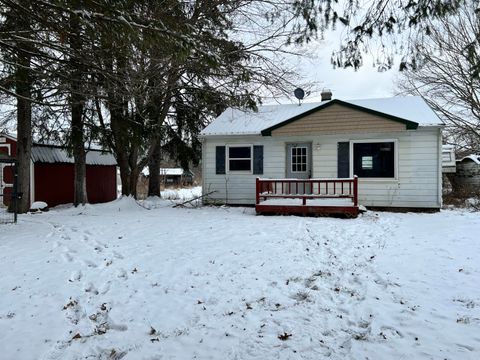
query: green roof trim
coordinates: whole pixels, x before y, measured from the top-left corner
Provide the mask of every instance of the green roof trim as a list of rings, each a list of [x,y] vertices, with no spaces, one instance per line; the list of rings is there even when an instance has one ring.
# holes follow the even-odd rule
[[[380,116],[390,120],[398,122],[406,125],[406,130],[416,130],[419,124],[415,122],[398,117],[374,110],[360,106],[349,103],[338,99],[335,99],[320,105],[312,109],[301,114],[284,121],[261,131],[262,136],[271,136],[272,131],[282,127],[293,122],[311,114],[336,104],[367,113],[374,115]]]

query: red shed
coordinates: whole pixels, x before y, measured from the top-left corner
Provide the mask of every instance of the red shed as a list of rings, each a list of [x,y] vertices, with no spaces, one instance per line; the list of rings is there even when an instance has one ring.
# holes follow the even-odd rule
[[[32,170],[30,190],[30,201],[44,201],[51,207],[61,204],[72,203],[74,199],[74,161],[64,148],[59,146],[34,144],[32,148]],[[117,198],[116,169],[116,161],[111,153],[93,149],[88,149],[86,159],[86,175],[87,195],[89,203],[100,203],[112,201]],[[16,154],[16,139],[10,136],[0,134],[0,151],[2,151],[2,143],[5,152],[14,158]],[[4,178],[9,174],[10,170],[4,169]],[[4,181],[6,187],[11,184]]]
[[[0,162],[0,207],[4,206],[8,206],[11,198],[11,194],[13,190],[13,184],[14,174],[12,164],[4,162]],[[16,153],[16,139],[9,136],[4,135],[0,133],[0,156],[14,157]]]

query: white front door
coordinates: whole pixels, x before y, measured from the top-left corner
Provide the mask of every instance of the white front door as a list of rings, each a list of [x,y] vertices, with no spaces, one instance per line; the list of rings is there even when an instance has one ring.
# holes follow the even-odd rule
[[[286,177],[292,179],[307,179],[311,178],[312,171],[311,167],[312,161],[312,143],[297,143],[295,144],[287,144]],[[310,186],[304,189],[303,185],[298,187],[298,191],[296,190],[297,188],[291,190],[292,193],[296,192],[301,193],[310,193],[311,191]]]

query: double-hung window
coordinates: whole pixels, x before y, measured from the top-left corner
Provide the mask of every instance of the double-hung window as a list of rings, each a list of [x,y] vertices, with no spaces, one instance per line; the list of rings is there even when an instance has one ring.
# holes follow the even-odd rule
[[[228,172],[252,172],[252,145],[230,145],[227,149],[227,156]]]
[[[395,152],[396,143],[393,141],[374,141],[362,142],[353,142],[353,174],[361,178],[395,178],[396,160]]]

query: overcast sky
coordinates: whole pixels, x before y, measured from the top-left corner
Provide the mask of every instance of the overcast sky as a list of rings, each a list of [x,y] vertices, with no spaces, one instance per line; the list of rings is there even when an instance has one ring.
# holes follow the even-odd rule
[[[320,91],[324,88],[331,89],[334,98],[343,100],[356,99],[390,97],[394,95],[395,91],[395,80],[399,77],[398,64],[397,62],[392,69],[382,72],[378,72],[377,68],[373,67],[373,63],[375,54],[364,54],[364,65],[358,70],[333,68],[330,62],[331,55],[333,50],[337,50],[341,35],[338,31],[324,34],[328,40],[320,40],[309,43],[307,47],[314,57],[310,58],[293,58],[286,60],[298,71],[304,75],[306,81],[311,81],[317,83],[317,90],[309,96],[305,98],[305,102],[320,101]],[[279,102],[290,102],[287,98]]]

